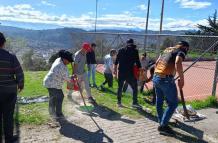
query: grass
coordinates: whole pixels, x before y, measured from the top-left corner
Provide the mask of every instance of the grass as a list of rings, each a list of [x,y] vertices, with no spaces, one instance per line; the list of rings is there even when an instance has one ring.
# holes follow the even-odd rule
[[[138,112],[138,111],[131,108],[132,102],[132,95],[129,93],[123,93],[122,100],[122,104],[128,108],[121,108],[121,109],[117,107],[117,94],[116,96],[118,86],[117,81],[114,80],[114,83],[113,88],[107,88],[107,85],[105,86],[107,90],[105,92],[94,89],[92,89],[92,93],[95,97],[98,103],[109,108],[118,113],[124,115],[126,115],[133,118],[137,118],[142,117],[142,114]],[[154,105],[152,106],[144,101],[145,97],[143,94],[139,93],[138,96],[138,101],[143,107],[144,108],[150,108],[152,113],[153,114],[155,115],[156,114]],[[104,79],[103,75],[98,73],[96,77],[97,85],[101,85],[103,83]]]
[[[49,122],[48,107],[48,103],[37,103],[35,104],[25,105],[21,105],[19,111],[19,122],[22,124],[33,124],[38,125],[46,123],[48,120]]]
[[[47,71],[39,71],[35,72],[25,72],[25,85],[24,89],[21,93],[20,96],[25,97],[31,97],[43,95],[48,95],[47,89],[44,87],[43,86],[43,79],[47,73]]]
[[[197,110],[205,108],[212,108],[213,107],[218,108],[218,105],[217,98],[213,96],[209,96],[207,99],[203,100],[198,100],[186,103],[189,104],[193,107],[193,108]]]
[[[19,122],[22,124],[34,124],[36,125],[43,124],[49,120],[49,116],[47,111],[48,109],[48,103],[34,103],[36,104],[23,105],[19,105]],[[47,89],[43,87],[42,83],[43,79],[47,72],[48,71],[44,71],[30,72],[29,71],[24,73],[25,75],[25,85],[24,89],[19,95],[19,97],[33,97],[37,96],[48,95]]]
[[[131,108],[132,100],[132,95],[129,93],[123,93],[122,101],[123,105],[127,107],[128,108],[121,108],[121,109],[116,106],[117,100],[117,95],[116,97],[117,89],[118,85],[116,80],[114,80],[114,83],[113,88],[107,88],[107,85],[105,86],[107,90],[105,92],[97,90],[96,88],[92,88],[92,94],[100,105],[105,106],[109,109],[112,110],[118,114],[128,116],[132,118],[140,118],[144,116],[144,115],[139,112],[138,111]],[[19,119],[20,123],[25,124],[35,124],[37,125],[46,123],[50,118],[49,119],[48,108],[48,103],[35,103],[37,104],[24,105],[20,105]],[[42,95],[48,95],[47,89],[43,87],[42,83],[43,79],[47,72],[45,71],[40,71],[38,72],[25,72],[25,88],[20,95],[21,96],[28,97],[32,97]],[[200,109],[210,107],[218,107],[218,104],[216,98],[211,96],[206,99],[207,100],[201,101],[196,101],[186,103],[189,104],[195,109]],[[141,104],[145,109],[149,108],[152,115],[156,116],[156,111],[155,106],[151,106],[151,105],[145,102],[145,100],[150,100],[150,99],[152,95],[152,91],[147,91],[142,94],[140,93],[138,94],[138,98],[139,104]],[[96,77],[97,85],[102,85],[100,84],[104,81],[104,77],[102,74],[98,73],[97,72]],[[66,94],[66,87],[64,87],[64,91]],[[67,101],[67,99],[65,99],[65,104]]]

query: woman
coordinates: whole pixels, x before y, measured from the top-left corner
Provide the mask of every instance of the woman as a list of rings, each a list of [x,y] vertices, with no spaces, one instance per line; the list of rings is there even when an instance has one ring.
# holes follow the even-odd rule
[[[44,79],[43,84],[48,90],[50,99],[49,100],[49,114],[54,118],[58,117],[56,118],[62,117],[64,116],[62,112],[62,106],[64,95],[62,89],[62,88],[64,81],[66,81],[70,82],[69,73],[67,66],[68,64],[73,62],[73,60],[72,53],[69,52],[64,50],[60,50],[62,51],[59,51],[59,58],[56,59],[47,75],[46,75]]]

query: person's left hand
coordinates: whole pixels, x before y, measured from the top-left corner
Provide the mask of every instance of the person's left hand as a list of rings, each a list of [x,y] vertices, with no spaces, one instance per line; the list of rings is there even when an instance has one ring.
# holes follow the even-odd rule
[[[20,85],[18,85],[18,92],[20,93],[23,89],[24,87]]]

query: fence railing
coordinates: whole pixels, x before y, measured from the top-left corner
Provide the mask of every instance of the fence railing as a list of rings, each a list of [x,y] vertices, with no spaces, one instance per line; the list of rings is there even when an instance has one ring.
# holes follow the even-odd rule
[[[195,99],[196,100],[200,99],[205,98],[211,95],[217,95],[216,85],[217,73],[218,72],[216,64],[217,50],[218,45],[214,44],[218,41],[218,36],[213,36],[191,35],[182,35],[160,34],[150,34],[144,35],[146,34],[124,33],[115,33],[101,32],[99,33],[85,32],[83,33],[72,33],[72,38],[74,42],[73,49],[76,50],[79,48],[84,41],[91,42],[89,43],[95,42],[97,46],[95,50],[97,58],[100,63],[105,55],[109,53],[110,49],[120,49],[126,45],[126,40],[130,38],[134,39],[135,43],[136,44],[140,54],[146,52],[149,58],[155,60],[159,55],[165,48],[173,46],[179,41],[183,40],[188,41],[190,45],[190,49],[185,62],[184,63],[184,69],[188,68],[191,65],[190,69],[185,73],[185,77],[186,83],[184,89],[185,98],[191,100]],[[195,60],[195,64],[192,64],[194,62]]]

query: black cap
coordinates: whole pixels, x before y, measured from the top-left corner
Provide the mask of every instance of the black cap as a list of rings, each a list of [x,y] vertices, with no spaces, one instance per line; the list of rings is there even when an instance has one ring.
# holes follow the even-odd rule
[[[96,45],[97,44],[93,43],[92,42],[91,47],[96,47]]]
[[[181,41],[176,44],[181,45],[186,47],[189,47],[189,43],[185,41]]]
[[[134,42],[134,40],[132,39],[128,39],[127,42],[127,44],[133,44]]]
[[[60,57],[69,61],[69,62],[73,62],[73,57],[72,53],[71,53],[68,51],[64,50],[60,50],[59,53],[59,57]]]

